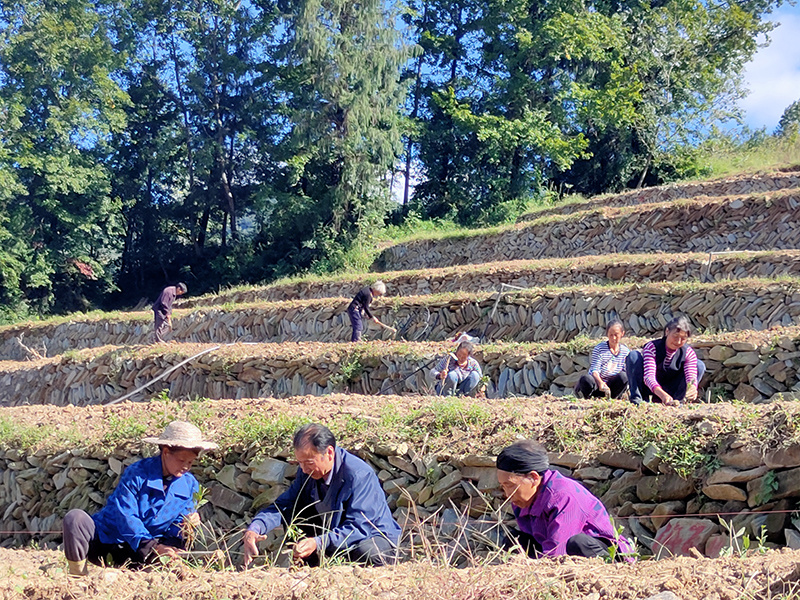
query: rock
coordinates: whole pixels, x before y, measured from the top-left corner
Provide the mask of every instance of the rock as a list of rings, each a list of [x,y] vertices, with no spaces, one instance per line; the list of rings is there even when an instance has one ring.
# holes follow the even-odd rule
[[[723,362],[728,359],[736,355],[736,351],[728,346],[713,346],[709,352],[709,358],[714,361]]]
[[[568,453],[562,453],[558,454],[554,453],[547,453],[551,464],[566,467],[573,470],[583,463],[586,462],[584,457],[576,454]]]
[[[732,367],[753,366],[758,365],[761,359],[759,354],[756,350],[751,352],[741,352],[724,361],[723,365],[727,367]]]
[[[388,457],[388,462],[393,466],[400,469],[405,472],[415,477],[416,475],[416,469],[412,462],[398,455],[393,455]]]
[[[757,389],[752,386],[745,383],[740,383],[733,392],[733,397],[742,402],[754,402],[760,398],[761,396]]]
[[[674,518],[666,526],[658,530],[655,537],[656,554],[657,558],[672,556],[692,556],[691,549],[696,549],[699,553],[704,553],[706,543],[711,536],[718,531],[718,525],[707,519],[683,518]]]
[[[65,485],[69,478],[68,475],[68,471],[65,469],[58,472],[54,475],[52,479],[55,486],[57,490],[61,490]]]
[[[236,466],[229,464],[224,467],[217,472],[215,477],[218,482],[230,489],[236,491],[236,486],[235,482],[236,474]]]
[[[610,478],[611,474],[611,469],[607,467],[585,467],[574,470],[573,477],[580,480],[606,480]]]
[[[658,473],[658,468],[662,460],[658,456],[658,448],[652,443],[648,443],[644,451],[642,459],[643,465],[649,470],[654,473]]]
[[[674,593],[670,591],[664,591],[649,597],[644,600],[680,600],[680,598]]]
[[[757,350],[757,346],[749,342],[732,342],[731,347],[738,352],[751,352]]]
[[[388,457],[393,456],[401,456],[407,454],[409,450],[408,444],[404,442],[399,443],[380,443],[376,444],[373,450],[375,454],[376,454]]]
[[[722,467],[710,475],[706,481],[706,485],[713,485],[729,483],[743,483],[762,476],[769,470],[766,466],[761,466],[753,469],[742,471],[727,467]]]
[[[685,513],[685,504],[681,501],[671,501],[658,504],[650,514],[651,521],[656,528],[657,529],[661,528],[668,521],[670,516],[681,514]]]
[[[792,444],[791,446],[780,448],[767,454],[764,458],[764,463],[767,469],[783,469],[800,466],[800,444]]]
[[[637,518],[631,518],[627,520],[628,526],[638,543],[643,545],[652,552],[654,543],[653,535],[641,524]]]
[[[639,499],[645,502],[660,502],[670,500],[680,500],[685,498],[691,494],[694,490],[693,483],[675,474],[666,474],[668,475],[648,476],[642,477],[637,486],[636,492]]]
[[[702,493],[714,500],[730,501],[745,501],[747,498],[747,493],[742,489],[736,486],[728,484],[718,484],[714,485],[707,485],[702,488]]]
[[[439,480],[434,484],[432,492],[436,495],[445,490],[457,484],[462,478],[462,474],[460,470],[455,470]]]
[[[266,458],[254,465],[251,463],[252,470],[251,475],[252,479],[257,482],[262,484],[271,485],[279,484],[283,483],[285,477],[288,464],[286,462],[271,458]]]
[[[636,486],[642,477],[641,471],[635,471],[633,472],[628,472],[612,482],[609,488],[601,498],[602,503],[608,508],[615,507],[627,502],[631,502],[638,499],[635,496]]]
[[[250,505],[251,501],[247,498],[221,485],[217,484],[211,486],[210,503],[217,507],[224,509],[237,514],[243,514],[246,507]]]
[[[80,468],[89,470],[105,472],[109,465],[103,461],[92,459],[77,457],[71,461],[70,467],[78,469]]]
[[[116,458],[111,455],[108,459],[108,465],[111,471],[115,474],[119,476],[122,472],[123,466],[122,462]]]
[[[761,453],[757,448],[741,446],[736,448],[731,447],[731,449],[718,455],[719,461],[724,465],[740,469],[752,469],[763,465],[763,459]]]
[[[463,466],[468,467],[496,467],[496,460],[494,457],[473,455],[468,455],[461,460]]]
[[[800,533],[793,529],[785,529],[784,532],[786,543],[787,546],[793,550],[800,550]]]
[[[800,496],[800,468],[795,468],[775,474],[771,472],[762,477],[752,480],[747,483],[748,496],[747,502],[750,507],[758,506],[772,500],[777,500],[785,498]]]
[[[641,457],[638,457],[626,452],[609,451],[598,456],[598,460],[601,464],[616,468],[620,468],[629,471],[637,471],[641,469],[643,464]]]

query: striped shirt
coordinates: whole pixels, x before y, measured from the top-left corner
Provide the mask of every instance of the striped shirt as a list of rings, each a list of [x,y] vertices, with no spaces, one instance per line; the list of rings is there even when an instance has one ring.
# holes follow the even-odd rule
[[[656,350],[653,342],[648,342],[642,350],[644,373],[644,384],[652,391],[661,386],[656,379]],[[696,385],[698,379],[697,356],[694,350],[689,346],[685,346],[684,371],[687,387],[692,384]],[[667,349],[664,363],[664,367],[668,366],[673,356],[676,351]]]
[[[462,367],[458,365],[457,357],[451,353],[443,357],[431,372],[433,377],[437,378],[441,372],[447,369],[447,373],[456,373],[458,383],[464,381],[471,373],[476,372],[480,378],[482,374],[481,367],[474,357],[468,357],[466,365]]]
[[[618,545],[620,552],[628,554],[634,550],[626,538],[617,535],[609,515],[601,501],[579,483],[553,470],[546,470],[543,475],[539,488],[530,506],[526,508],[520,508],[512,504],[519,530],[532,536],[541,547],[544,555],[551,556],[567,555],[567,542],[573,535],[582,534],[607,540]]]
[[[619,345],[618,353],[615,355],[610,349],[608,341],[604,341],[593,348],[591,355],[589,373],[590,376],[597,372],[601,379],[606,382],[612,377],[620,373],[625,370],[625,361],[631,350],[624,344]]]

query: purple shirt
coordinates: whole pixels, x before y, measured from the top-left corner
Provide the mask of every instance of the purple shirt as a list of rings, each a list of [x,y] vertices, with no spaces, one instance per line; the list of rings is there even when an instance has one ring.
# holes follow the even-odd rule
[[[513,507],[519,529],[532,536],[541,547],[544,554],[550,556],[567,555],[566,546],[569,539],[576,534],[584,534],[614,542],[618,545],[620,552],[625,554],[632,553],[633,549],[627,539],[615,533],[609,515],[601,502],[578,482],[562,475],[555,470],[548,470],[543,474],[541,484],[531,505],[526,508]]]
[[[177,296],[177,286],[167,286],[162,291],[158,298],[153,305],[152,308],[162,319],[166,319],[171,315],[173,304]]]

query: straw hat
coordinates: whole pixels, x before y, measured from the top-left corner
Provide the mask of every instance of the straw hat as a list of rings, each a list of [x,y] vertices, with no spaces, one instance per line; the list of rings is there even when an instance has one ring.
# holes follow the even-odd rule
[[[204,450],[209,450],[217,448],[217,444],[212,442],[204,441],[202,434],[199,428],[192,424],[184,421],[172,421],[165,429],[160,437],[148,437],[143,439],[143,442],[156,444],[163,446],[191,449]]]

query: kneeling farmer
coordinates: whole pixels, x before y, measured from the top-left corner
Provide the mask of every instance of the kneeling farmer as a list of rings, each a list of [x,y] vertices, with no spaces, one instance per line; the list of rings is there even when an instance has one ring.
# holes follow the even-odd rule
[[[320,556],[344,555],[347,559],[374,565],[393,563],[401,530],[391,513],[379,481],[371,467],[359,458],[337,446],[332,432],[322,425],[312,423],[301,427],[295,434],[293,442],[295,455],[300,468],[291,486],[271,505],[257,514],[244,535],[244,565],[249,564],[258,553],[257,542],[265,538],[266,533],[282,524],[297,526],[306,537],[297,542],[294,548],[294,558],[314,566],[318,565]]]
[[[118,485],[109,498],[106,506],[91,518],[84,510],[72,509],[65,517],[63,523],[64,550],[69,566],[69,573],[73,575],[87,575],[87,561],[100,566],[110,557],[114,564],[132,563],[141,565],[161,555],[176,556],[177,550],[184,548],[181,530],[184,520],[196,526],[201,522],[195,510],[194,494],[199,490],[198,482],[189,470],[201,451],[216,448],[216,444],[203,440],[199,429],[188,422],[174,421],[168,425],[159,438],[144,438],[144,442],[158,444],[161,454],[138,461],[125,469]]]
[[[510,499],[519,530],[512,534],[530,557],[571,555],[585,557],[610,556],[609,548],[616,546],[615,559],[631,554],[633,549],[629,541],[614,530],[610,517],[601,501],[579,483],[549,468],[549,460],[546,450],[539,444],[531,440],[524,440],[515,443],[503,450],[497,458],[497,468],[498,480],[506,497]]]

